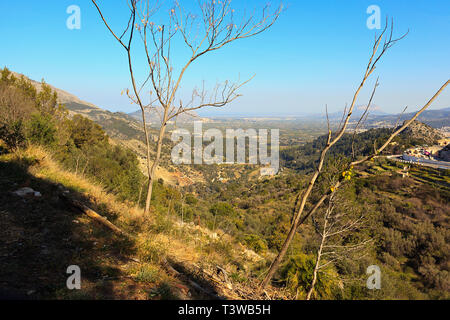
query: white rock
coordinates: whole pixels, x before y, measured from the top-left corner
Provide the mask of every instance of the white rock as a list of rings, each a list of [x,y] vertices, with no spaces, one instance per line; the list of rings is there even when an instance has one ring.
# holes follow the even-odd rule
[[[31,188],[26,187],[22,188],[14,192],[13,193],[21,197],[23,197],[29,194],[34,194],[35,191]]]
[[[16,196],[24,197],[28,195],[32,195],[36,197],[41,197],[42,195],[40,192],[36,191],[31,188],[27,187],[26,187],[19,189],[13,192],[13,194],[18,195]]]

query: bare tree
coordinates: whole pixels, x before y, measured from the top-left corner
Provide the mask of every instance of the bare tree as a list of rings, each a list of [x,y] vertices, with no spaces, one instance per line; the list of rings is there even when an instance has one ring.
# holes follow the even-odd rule
[[[329,128],[326,144],[321,153],[317,167],[311,178],[306,190],[298,195],[295,208],[295,212],[290,229],[281,249],[276,257],[273,261],[264,279],[259,285],[260,289],[264,288],[269,282],[277,270],[287,251],[300,225],[302,225],[307,218],[316,211],[331,194],[331,190],[325,193],[314,203],[309,211],[303,214],[314,186],[322,171],[327,154],[331,147],[339,141],[347,130],[350,118],[353,112],[359,94],[369,78],[375,70],[377,64],[384,55],[395,43],[403,38],[406,34],[397,39],[393,39],[393,26],[391,26],[390,32],[387,34],[388,23],[379,36],[375,40],[372,51],[368,64],[361,82],[354,94],[352,102],[349,108],[345,110],[343,120],[335,136]],[[375,158],[388,146],[392,139],[412,123],[423,111],[427,109],[446,87],[450,81],[449,79],[429,101],[426,105],[421,108],[413,117],[394,132],[390,136],[380,148],[374,146],[374,150],[371,154],[360,159],[351,161],[345,171],[349,171],[351,167]],[[345,178],[341,176],[340,178],[331,189],[336,191],[342,184]],[[384,38],[384,44],[379,49]]]
[[[343,239],[351,233],[366,228],[367,220],[365,212],[357,212],[345,199],[342,195],[333,190],[328,200],[328,206],[323,210],[312,217],[313,222],[316,232],[320,237],[320,244],[318,250],[310,288],[305,299],[310,300],[313,295],[318,276],[322,269],[332,264],[336,264],[339,261],[350,258],[355,258],[357,253],[362,251],[373,241],[370,239],[360,239],[344,244]]]
[[[128,23],[123,33],[119,36],[114,32],[104,16],[96,0],[92,0],[108,30],[126,51],[133,91],[126,90],[128,97],[140,107],[141,111],[147,149],[147,160],[148,186],[145,213],[149,212],[155,171],[159,164],[164,135],[169,121],[175,119],[182,114],[191,112],[206,107],[223,107],[239,97],[238,91],[251,79],[234,83],[229,81],[216,85],[209,93],[204,87],[193,90],[190,101],[184,103],[179,97],[179,90],[184,76],[189,67],[202,56],[215,51],[237,40],[249,38],[259,34],[271,27],[280,16],[282,9],[282,4],[274,10],[270,10],[270,5],[265,5],[259,18],[254,13],[246,17],[246,13],[238,15],[231,6],[231,0],[198,0],[200,14],[198,16],[185,11],[177,0],[169,12],[168,24],[158,25],[151,21],[152,16],[157,12],[161,12],[161,5],[157,3],[151,7],[149,0],[127,0],[130,16]],[[135,33],[139,34],[145,54],[148,71],[147,78],[138,85],[134,72],[133,47]],[[147,125],[146,112],[152,109],[158,113],[161,119],[153,164],[151,160],[150,144]],[[189,50],[190,55],[185,63],[176,71],[173,54],[177,36]],[[145,92],[149,94],[145,103],[144,98]],[[126,35],[127,41],[123,40]]]

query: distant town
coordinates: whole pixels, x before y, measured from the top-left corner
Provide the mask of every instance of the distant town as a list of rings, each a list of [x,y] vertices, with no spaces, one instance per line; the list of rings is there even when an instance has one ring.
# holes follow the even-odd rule
[[[447,137],[439,140],[437,145],[430,146],[426,145],[412,147],[404,151],[403,155],[399,156],[392,156],[391,159],[399,160],[403,162],[407,162],[422,165],[443,169],[450,169],[450,138],[448,135]]]

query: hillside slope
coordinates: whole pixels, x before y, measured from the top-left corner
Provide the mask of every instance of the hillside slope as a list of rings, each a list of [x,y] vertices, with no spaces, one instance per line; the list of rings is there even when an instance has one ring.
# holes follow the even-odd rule
[[[144,141],[144,133],[139,111],[129,114],[121,112],[112,112],[100,108],[91,103],[82,100],[72,94],[48,84],[53,91],[57,93],[58,97],[58,102],[65,106],[71,116],[76,115],[81,115],[93,121],[102,127],[112,140],[111,142],[127,148],[133,151],[138,157],[143,174],[147,175],[146,162],[146,147]],[[169,184],[174,185],[186,186],[196,182],[204,181],[201,172],[193,172],[192,178],[188,178],[185,172],[171,165],[167,155],[171,153],[166,150],[163,163],[164,165],[159,167],[156,172],[157,179],[161,178]],[[12,72],[18,78],[23,77],[31,82],[39,93],[42,89],[42,83],[33,80],[24,75]],[[152,143],[156,141],[158,132],[153,128],[149,128],[150,139]],[[182,120],[193,119],[190,115],[180,118]],[[151,147],[151,155],[155,154],[153,144]],[[168,142],[166,139],[164,148],[168,148]],[[151,116],[157,117],[156,113]]]
[[[3,147],[0,157],[0,226],[4,231],[0,236],[0,262],[2,269],[0,276],[0,296],[5,298],[96,299],[175,299],[248,298],[253,292],[251,284],[233,283],[216,272],[216,266],[223,266],[219,269],[232,275],[236,263],[242,266],[254,263],[250,251],[238,244],[230,237],[222,233],[220,237],[204,228],[190,224],[181,224],[165,213],[153,211],[151,218],[144,218],[142,210],[119,201],[100,187],[83,177],[63,170],[43,148],[32,146],[27,149],[8,154]],[[105,217],[130,236],[117,235],[103,225],[94,221],[65,199],[76,199]],[[71,291],[66,288],[66,268],[71,265],[78,265],[82,272],[82,289]],[[25,187],[31,188],[41,194],[21,196],[13,193]]]
[[[447,299],[450,295],[449,271],[450,217],[450,172],[418,166],[405,167],[402,163],[393,162],[387,159],[380,159],[354,169],[354,177],[345,185],[345,197],[341,204],[358,213],[364,213],[368,225],[339,238],[344,244],[366,236],[373,242],[360,253],[346,256],[334,263],[334,270],[345,283],[327,291],[326,286],[321,289],[319,299]],[[219,217],[220,225],[236,238],[241,239],[250,247],[259,252],[279,250],[289,229],[297,194],[307,186],[308,175],[294,173],[290,170],[285,170],[282,175],[256,183],[240,180],[226,185],[217,193],[202,193],[207,203],[218,201],[230,204],[232,214]],[[275,280],[299,294],[300,300],[308,289],[312,267],[320,242],[313,219],[309,219],[300,228],[291,245],[289,260],[294,259],[298,272],[298,280],[286,281],[286,274],[296,274],[297,269],[286,270],[284,264]],[[383,275],[382,290],[373,293],[366,289],[366,268],[370,265],[379,265]],[[320,182],[313,192],[312,201],[319,198],[322,187]],[[321,273],[330,285],[336,277]],[[401,177],[405,169],[409,177]]]
[[[356,156],[367,155],[371,153],[373,149],[374,143],[380,144],[384,142],[389,135],[393,132],[393,128],[377,128],[375,129],[370,129],[355,136],[351,133],[346,133],[338,143],[332,147],[329,153],[329,157],[339,155],[352,156],[353,149]],[[383,152],[383,154],[402,154],[404,150],[417,145],[422,145],[426,144],[431,145],[436,144],[438,140],[446,137],[442,131],[420,122],[416,120],[407,128],[400,133]],[[282,165],[288,168],[294,169],[300,172],[307,172],[315,168],[318,158],[318,150],[322,149],[326,142],[326,136],[321,136],[310,143],[303,146],[294,146],[283,149],[280,153],[280,157]]]

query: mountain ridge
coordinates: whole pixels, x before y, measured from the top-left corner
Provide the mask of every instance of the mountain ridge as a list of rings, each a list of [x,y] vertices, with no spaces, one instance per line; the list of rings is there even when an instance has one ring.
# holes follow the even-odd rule
[[[82,114],[101,125],[109,135],[123,139],[133,139],[143,132],[141,122],[141,111],[137,110],[129,113],[121,112],[112,112],[85,101],[66,91],[58,88],[50,84],[48,84],[58,95],[58,101],[66,106],[70,113]],[[199,120],[203,121],[216,118],[234,119],[249,118],[275,118],[279,120],[288,119],[293,119],[307,121],[326,121],[326,113],[295,115],[272,115],[253,116],[241,114],[231,115],[225,115],[216,117],[212,116],[204,117],[192,112],[192,115],[188,114],[182,114],[177,119],[177,123],[184,123]],[[402,114],[392,114],[384,112],[380,106],[374,105],[370,108],[365,125],[369,128],[373,127],[394,126],[397,122],[401,122],[412,117],[414,113],[410,112]],[[450,107],[446,107],[441,109],[431,110],[426,110],[419,116],[418,120],[433,127],[438,128],[450,126]],[[365,105],[357,105],[350,121],[358,121],[365,109]],[[147,111],[148,118],[150,124],[157,124],[160,120],[157,110]],[[332,112],[327,115],[331,122],[339,122],[342,117],[342,112]],[[14,76],[23,76],[31,81],[38,91],[41,89],[41,83],[19,73],[13,72]]]

